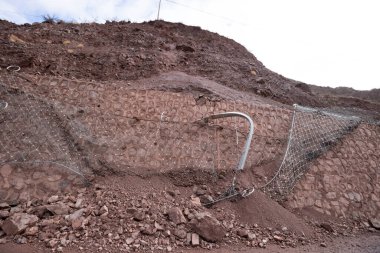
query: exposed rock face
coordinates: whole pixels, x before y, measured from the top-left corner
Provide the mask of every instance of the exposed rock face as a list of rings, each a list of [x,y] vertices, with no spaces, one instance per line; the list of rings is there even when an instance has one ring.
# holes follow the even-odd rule
[[[24,231],[27,227],[32,226],[37,223],[39,219],[36,215],[32,215],[24,213],[16,213],[10,217],[7,218],[2,225],[2,230],[8,235],[15,235],[20,233]]]
[[[220,222],[209,213],[208,212],[204,212],[196,215],[196,218],[191,221],[193,231],[200,235],[204,240],[211,242],[217,242],[222,240],[225,235],[226,231],[225,229]]]

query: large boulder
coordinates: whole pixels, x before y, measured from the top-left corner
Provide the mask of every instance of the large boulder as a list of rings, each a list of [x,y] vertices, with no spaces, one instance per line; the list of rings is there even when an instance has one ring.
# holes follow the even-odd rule
[[[34,215],[23,213],[16,213],[11,216],[7,218],[4,222],[1,227],[4,232],[8,235],[15,235],[23,232],[27,228],[36,224],[39,219],[36,215]]]
[[[225,229],[219,221],[209,213],[207,212],[198,213],[195,217],[191,222],[192,228],[193,231],[198,234],[205,240],[211,242],[217,242],[222,240],[226,233]]]

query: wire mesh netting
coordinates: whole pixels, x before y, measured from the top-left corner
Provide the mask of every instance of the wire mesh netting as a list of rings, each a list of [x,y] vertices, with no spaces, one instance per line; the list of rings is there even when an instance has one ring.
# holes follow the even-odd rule
[[[24,92],[27,88],[22,77],[14,73],[6,73],[0,76],[0,167],[5,164],[12,164],[16,168],[33,172],[42,167],[49,171],[58,170],[69,173],[78,178],[86,180],[87,175],[97,169],[104,170],[129,172],[135,175],[142,175],[146,173],[164,173],[175,170],[191,169],[204,170],[210,177],[199,180],[206,183],[208,179],[216,179],[219,173],[218,169],[225,171],[237,163],[244,142],[234,144],[238,135],[244,136],[244,133],[238,132],[236,124],[232,127],[218,125],[218,120],[205,124],[197,121],[201,119],[197,117],[191,121],[177,120],[176,115],[167,110],[151,118],[142,118],[128,113],[124,116],[114,114],[109,107],[103,107],[93,106],[103,102],[94,100],[93,103],[88,103],[75,94],[75,98],[68,97],[63,94],[53,98],[48,97],[55,92],[42,87],[47,96],[43,97],[37,92]],[[134,113],[140,111],[144,114],[155,109],[153,104],[139,105],[137,101],[131,98],[131,106],[115,103],[115,107],[120,108],[124,107]],[[124,95],[129,96],[134,92],[130,91]],[[34,89],[41,84],[37,83]],[[121,98],[124,94],[118,94]],[[192,184],[191,180],[186,184]]]
[[[32,169],[43,166],[57,167],[72,174],[76,177],[83,179],[97,168],[101,170],[108,169],[136,174],[147,173],[163,173],[177,171],[177,181],[188,186],[196,182],[190,177],[184,178],[180,177],[186,168],[206,171],[212,177],[203,177],[200,181],[206,183],[211,179],[215,179],[226,171],[232,172],[238,163],[248,131],[247,123],[240,119],[216,120],[203,125],[199,120],[216,112],[216,108],[206,108],[205,113],[199,113],[199,107],[193,104],[194,99],[166,93],[164,97],[154,91],[129,90],[123,87],[91,83],[63,81],[52,81],[42,84],[27,80],[22,76],[8,73],[0,77],[0,125],[2,129],[0,133],[0,164],[23,164],[25,168]],[[300,106],[295,106],[291,121],[289,110],[286,122],[273,118],[271,122],[281,122],[275,129],[283,129],[283,137],[269,127],[269,118],[277,114],[272,110],[264,117],[265,111],[272,108],[263,109],[263,114],[258,113],[254,119],[260,130],[254,136],[246,167],[253,170],[262,163],[267,164],[277,161],[284,155],[281,165],[272,178],[261,188],[275,199],[281,199],[291,191],[297,181],[307,170],[311,162],[335,144],[342,137],[353,130],[360,123],[360,118],[336,113],[325,110],[318,110]],[[285,152],[287,122],[291,122],[287,147]],[[177,108],[172,107],[177,103]]]
[[[71,138],[67,128],[67,121],[58,113],[53,105],[11,87],[14,80],[11,75],[7,79],[1,78],[0,83],[0,167],[4,165],[11,165],[19,168],[28,169],[32,172],[42,170],[50,172],[46,175],[52,175],[57,171],[72,175],[72,181],[79,183],[87,183],[85,167],[82,159],[74,140]]]
[[[293,188],[297,181],[308,169],[311,162],[332,147],[345,135],[353,131],[359,125],[361,118],[354,116],[348,116],[327,111],[314,109],[297,105],[294,105],[294,109],[287,147],[283,160],[278,170],[271,180],[266,183],[262,188],[266,192],[274,199],[280,200],[286,196]]]

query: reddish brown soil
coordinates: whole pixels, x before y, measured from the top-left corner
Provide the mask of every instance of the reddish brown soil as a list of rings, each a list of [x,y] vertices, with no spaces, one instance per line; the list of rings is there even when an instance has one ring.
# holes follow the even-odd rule
[[[294,103],[305,105],[324,107],[336,106],[341,107],[355,107],[366,110],[362,113],[380,119],[380,107],[379,90],[365,91],[359,91],[341,88],[335,89],[310,86],[301,82],[286,78],[269,70],[240,44],[217,34],[205,31],[197,27],[186,26],[182,24],[157,21],[144,23],[112,22],[104,25],[96,24],[73,24],[69,23],[24,25],[18,26],[5,21],[0,21],[0,67],[4,68],[10,65],[15,64],[21,67],[23,72],[34,74],[57,75],[72,78],[79,78],[101,80],[133,80],[151,76],[170,71],[180,71],[195,76],[201,76],[219,83],[230,88],[250,94],[254,94],[290,105]],[[194,87],[185,87],[190,91]]]

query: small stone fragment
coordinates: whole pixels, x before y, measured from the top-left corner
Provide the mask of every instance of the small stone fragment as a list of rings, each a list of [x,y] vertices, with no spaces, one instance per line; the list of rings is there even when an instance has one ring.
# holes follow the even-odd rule
[[[59,203],[55,204],[47,205],[46,208],[48,210],[55,215],[65,215],[69,213],[69,209],[71,209],[66,205],[62,203]]]
[[[134,238],[130,237],[129,236],[126,240],[126,244],[129,245],[133,243],[134,242]]]
[[[192,233],[191,236],[191,244],[194,246],[198,246],[200,244],[199,235],[195,233]]]
[[[239,229],[237,232],[237,234],[241,237],[247,238],[248,236],[248,230],[244,229]]]
[[[380,230],[380,221],[379,219],[371,218],[373,219],[369,219],[369,222],[372,227],[376,229]]]
[[[54,203],[58,201],[59,200],[59,196],[58,195],[54,195],[50,197],[47,201],[49,203]]]
[[[28,236],[33,236],[37,234],[39,230],[37,226],[32,226],[34,227],[28,227],[25,232],[24,234]]]
[[[186,219],[183,214],[180,208],[176,207],[173,207],[168,211],[168,215],[169,219],[177,225],[186,222]]]
[[[284,241],[284,238],[278,235],[274,235],[273,237],[275,241],[281,242]]]
[[[134,213],[133,218],[137,221],[141,221],[145,219],[145,213],[141,211],[138,211]]]
[[[247,237],[248,237],[249,240],[253,240],[256,239],[256,234],[252,233],[248,233]]]
[[[187,232],[185,230],[181,229],[175,229],[174,231],[174,235],[179,238],[182,239],[186,238],[187,234]]]

